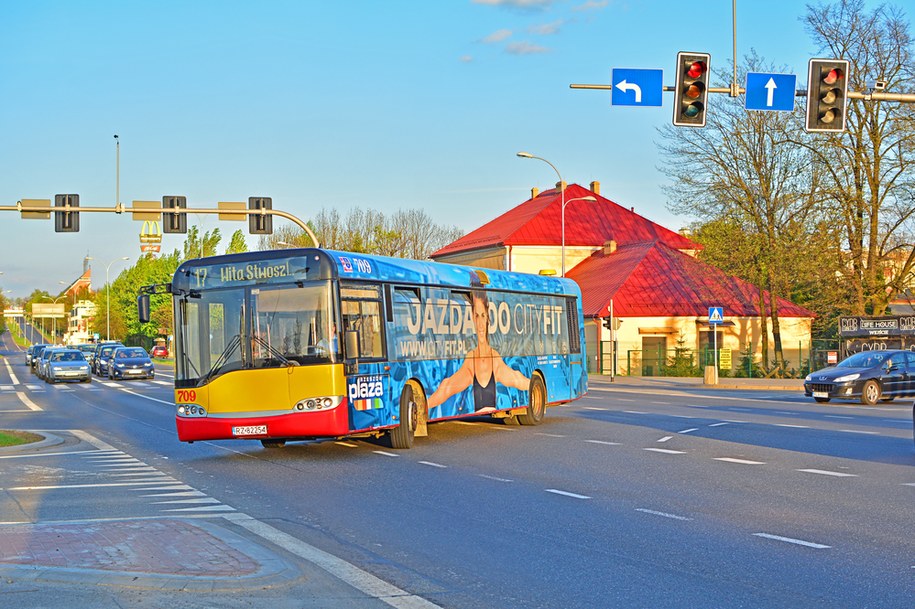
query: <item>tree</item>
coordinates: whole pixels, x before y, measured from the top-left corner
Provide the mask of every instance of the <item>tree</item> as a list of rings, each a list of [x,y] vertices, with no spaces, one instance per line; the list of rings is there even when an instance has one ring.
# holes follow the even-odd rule
[[[228,254],[248,252],[247,244],[242,230],[238,229],[232,235],[228,246],[225,253]]]
[[[838,269],[852,288],[853,297],[851,314],[884,314],[890,296],[904,289],[912,280],[915,258],[913,222],[915,179],[915,107],[911,104],[853,99],[849,101],[846,132],[836,134],[815,134],[794,140],[809,149],[817,185],[817,195],[824,208],[824,214],[840,227],[835,248],[842,252],[842,264]],[[912,91],[915,86],[915,64],[912,53],[912,39],[902,9],[882,4],[868,13],[862,0],[841,0],[833,4],[809,5],[803,21],[823,55],[850,60],[849,90],[864,90],[868,80],[884,80],[889,91]]]
[[[219,228],[214,228],[212,232],[208,231],[201,236],[198,225],[190,226],[183,247],[183,260],[217,255],[217,246],[221,240],[221,234]]]

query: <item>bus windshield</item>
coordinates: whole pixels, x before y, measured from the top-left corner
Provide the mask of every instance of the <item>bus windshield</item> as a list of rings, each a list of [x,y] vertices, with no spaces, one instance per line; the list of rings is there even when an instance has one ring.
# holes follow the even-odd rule
[[[258,287],[242,287],[190,293],[176,297],[176,331],[181,334],[177,344],[180,348],[176,358],[176,381],[185,387],[202,385],[219,375],[237,369],[277,367],[335,362],[341,359],[335,313],[329,280],[305,283]]]

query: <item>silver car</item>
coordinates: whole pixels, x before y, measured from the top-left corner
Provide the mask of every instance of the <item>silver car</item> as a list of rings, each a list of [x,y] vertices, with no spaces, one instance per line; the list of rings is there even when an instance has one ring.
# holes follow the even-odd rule
[[[91,382],[91,372],[89,364],[82,352],[76,349],[53,350],[48,359],[44,375],[45,381],[52,384],[62,381],[68,381]]]

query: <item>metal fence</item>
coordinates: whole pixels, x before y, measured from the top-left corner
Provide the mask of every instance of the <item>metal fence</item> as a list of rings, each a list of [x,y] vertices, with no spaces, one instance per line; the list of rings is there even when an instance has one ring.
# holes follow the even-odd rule
[[[770,359],[768,368],[764,368],[759,354],[750,354],[744,346],[740,351],[719,349],[718,355],[719,375],[724,376],[754,378],[802,378],[810,372],[837,363],[839,343],[838,339],[815,339],[812,343],[795,345],[790,347],[783,345],[784,361],[777,366],[774,361],[774,348],[770,347]],[[628,350],[618,351],[614,359],[610,341],[602,341],[600,352],[597,357],[592,372],[625,376],[702,376],[705,367],[715,365],[715,351],[711,348],[695,351],[681,348],[661,350]]]

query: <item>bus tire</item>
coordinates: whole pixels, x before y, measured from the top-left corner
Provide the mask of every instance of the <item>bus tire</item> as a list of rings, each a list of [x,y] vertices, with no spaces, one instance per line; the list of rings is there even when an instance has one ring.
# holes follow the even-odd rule
[[[518,420],[521,425],[539,425],[543,420],[546,410],[546,389],[541,377],[535,374],[530,381],[529,402],[524,414],[517,416]]]
[[[391,447],[395,449],[409,449],[413,446],[419,415],[417,401],[415,394],[416,389],[411,383],[407,383],[404,387],[400,398],[399,407],[399,425],[389,431]]]

